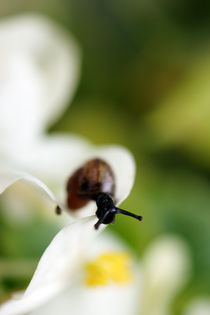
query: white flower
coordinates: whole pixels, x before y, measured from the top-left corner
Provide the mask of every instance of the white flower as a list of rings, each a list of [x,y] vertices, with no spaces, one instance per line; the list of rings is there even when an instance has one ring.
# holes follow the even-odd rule
[[[170,306],[177,292],[186,284],[189,279],[191,266],[190,263],[190,255],[188,247],[182,239],[177,236],[166,235],[156,239],[146,251],[142,259],[142,282],[143,284],[142,293],[141,315],[166,315],[171,314]]]
[[[78,78],[79,57],[77,45],[63,30],[45,18],[35,15],[26,15],[2,21],[0,23],[0,135],[0,194],[17,181],[27,181],[42,191],[57,206],[57,196],[63,205],[65,199],[65,187],[67,180],[72,173],[86,161],[94,157],[101,158],[107,162],[113,170],[115,178],[117,205],[128,196],[133,184],[135,171],[135,164],[131,155],[125,148],[118,146],[107,146],[95,148],[87,141],[77,136],[61,135],[48,135],[44,134],[45,129],[61,114],[72,95]],[[105,252],[105,256],[94,257],[94,247],[91,268],[95,268],[94,261],[98,264],[98,258],[102,263],[102,267],[106,268],[108,258],[107,280],[108,284],[98,288],[91,287],[82,280],[82,274],[85,274],[83,263],[89,259],[85,256],[93,249],[89,242],[96,233],[93,226],[96,221],[96,215],[79,220],[60,231],[46,250],[28,287],[22,296],[15,297],[1,307],[0,314],[9,314],[13,315],[26,313],[41,314],[46,312],[52,314],[69,314],[69,307],[75,315],[83,313],[89,308],[92,314],[97,313],[100,306],[100,314],[104,310],[105,314],[116,314],[118,308],[120,314],[131,314],[132,308],[136,305],[133,300],[140,282],[134,277],[126,281],[128,267],[124,256],[119,253],[109,253],[113,246],[108,246]],[[78,212],[79,217],[95,213],[96,207],[95,202],[90,202],[87,207]],[[100,280],[92,280],[90,273],[87,282],[92,284]],[[120,282],[126,282],[125,286],[116,284],[116,279]],[[118,274],[118,269],[125,268]],[[95,255],[100,252],[97,248]]]
[[[204,297],[200,297],[196,298],[193,300],[187,305],[183,314],[186,315],[209,315],[210,313],[210,299],[208,295],[208,297],[202,296]]]
[[[130,260],[131,255],[127,249],[123,246],[114,238],[109,235],[100,235],[94,242],[92,239],[98,232],[93,229],[93,225],[96,221],[95,216],[81,219],[70,225],[59,232],[46,250],[41,259],[30,283],[25,292],[21,296],[20,294],[7,302],[0,308],[0,315],[15,315],[22,314],[41,315],[48,314],[53,315],[60,314],[64,315],[71,314],[82,314],[87,313],[92,315],[97,314],[122,315],[135,314],[138,305],[140,292],[140,274],[137,267]]]
[[[65,201],[65,187],[67,180],[74,170],[81,166],[85,161],[94,157],[98,157],[106,160],[113,170],[116,182],[116,199],[118,204],[127,197],[133,184],[135,171],[135,166],[132,156],[126,149],[119,146],[108,146],[95,148],[86,140],[74,135],[48,135],[44,134],[45,129],[64,111],[65,107],[72,96],[78,79],[79,67],[79,50],[74,40],[66,32],[49,20],[38,15],[24,15],[13,18],[5,19],[0,22],[0,154],[0,194],[18,180],[27,181],[42,190],[56,205],[58,197],[62,205]],[[90,202],[87,207],[77,212],[77,216],[86,216],[94,213],[96,209],[95,204]]]

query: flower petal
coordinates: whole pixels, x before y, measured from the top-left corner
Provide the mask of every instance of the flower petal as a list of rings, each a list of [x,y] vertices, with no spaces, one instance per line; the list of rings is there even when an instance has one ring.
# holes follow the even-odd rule
[[[111,167],[115,175],[116,187],[116,195],[117,203],[119,204],[128,197],[133,185],[135,176],[135,163],[132,155],[126,148],[114,145],[94,147],[82,137],[65,135],[61,135],[57,135],[41,137],[36,143],[21,155],[21,160],[22,166],[25,166],[28,171],[36,174],[48,183],[57,182],[58,184],[63,186],[74,171],[83,165],[87,160],[98,157],[105,160]]]
[[[49,188],[56,192],[56,196],[61,200],[65,200],[66,187],[67,178],[71,175],[75,168],[79,167],[80,163],[84,160],[84,157],[91,147],[88,141],[76,135],[59,134],[55,134],[52,136],[44,136],[40,137],[29,146],[23,148],[19,155],[17,152],[15,159],[9,161],[12,168],[19,169],[23,169],[30,174],[34,174],[44,182],[48,184]]]
[[[100,158],[105,160],[111,167],[115,175],[116,195],[117,205],[121,203],[129,194],[134,182],[135,172],[135,162],[130,152],[123,147],[114,145],[108,146],[103,146],[95,147],[83,138],[78,136],[58,135],[40,137],[36,142],[33,142],[31,146],[28,146],[17,155],[15,161],[11,161],[15,169],[23,169],[30,174],[34,174],[44,182],[47,183],[50,189],[56,192],[58,199],[65,203],[66,195],[66,184],[68,179],[73,173],[77,169],[83,165],[87,161],[93,158]],[[72,214],[76,217],[83,217],[94,214],[96,210],[95,202],[89,202],[88,205]]]
[[[63,111],[73,95],[78,80],[79,58],[79,50],[76,43],[70,35],[57,25],[48,19],[40,15],[30,14],[26,14],[18,16],[2,19],[0,24],[0,127],[1,145],[9,150],[16,149],[25,142],[30,143],[32,137],[44,130],[48,124],[53,122]]]
[[[27,173],[12,170],[8,169],[3,169],[5,170],[0,169],[0,194],[4,192],[10,186],[19,180],[28,182],[37,188],[38,188],[43,192],[45,196],[47,196],[49,200],[54,202],[56,205],[60,205],[53,193],[42,181],[35,177]]]
[[[205,296],[207,297],[202,297],[196,298],[189,303],[186,308],[183,314],[186,315],[209,315],[210,313],[210,301],[209,297]]]
[[[149,314],[160,315],[168,314],[168,308],[171,301],[178,290],[185,284],[189,277],[190,265],[190,260],[189,249],[182,239],[175,236],[165,236],[158,239],[150,246],[146,252],[142,262],[143,272],[143,282],[144,286],[143,288],[142,309],[142,314],[151,315]]]
[[[73,173],[77,169],[90,159],[97,158],[104,159],[111,167],[114,173],[116,190],[115,196],[118,206],[129,194],[134,182],[135,172],[135,162],[130,152],[124,147],[114,145],[94,147],[82,137],[56,134],[52,136],[44,136],[40,137],[30,145],[17,152],[16,158],[7,162],[11,169],[22,170],[25,172],[14,172],[14,180],[11,181],[10,185],[21,178],[36,185],[44,191],[52,201],[61,204],[56,199],[60,200],[64,206],[66,197],[66,184],[68,179]],[[83,208],[71,213],[75,218],[83,217],[94,214],[96,210],[96,206],[95,202],[91,201]],[[0,182],[0,190],[2,185],[3,188],[1,192],[6,188],[4,181],[8,181],[7,177],[11,178],[11,171],[10,169],[9,174],[3,173]],[[48,187],[42,185],[41,181],[47,183]],[[57,199],[53,194],[52,191],[56,192]],[[37,182],[36,177],[40,178]],[[27,174],[33,174],[34,176]]]
[[[29,312],[35,308],[37,308],[60,292],[69,285],[74,274],[83,262],[83,257],[90,241],[97,233],[93,227],[93,226],[96,221],[96,216],[92,216],[80,220],[66,227],[57,234],[42,256],[32,279],[28,287],[22,297],[17,300],[13,299],[5,303],[0,309],[0,315],[15,315]]]

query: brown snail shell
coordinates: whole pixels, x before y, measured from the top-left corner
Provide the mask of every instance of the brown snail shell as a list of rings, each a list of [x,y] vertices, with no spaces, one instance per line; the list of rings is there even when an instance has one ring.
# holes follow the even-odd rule
[[[96,200],[99,194],[104,193],[108,194],[113,197],[115,192],[115,181],[114,174],[111,168],[108,163],[103,160],[99,158],[95,158],[88,161],[83,166],[76,170],[73,174],[69,179],[67,183],[67,205],[70,210],[74,211],[83,207],[91,200]]]

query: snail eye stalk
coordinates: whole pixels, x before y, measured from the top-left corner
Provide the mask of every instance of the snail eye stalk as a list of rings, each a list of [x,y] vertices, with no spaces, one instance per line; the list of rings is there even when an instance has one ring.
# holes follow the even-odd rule
[[[143,219],[143,217],[141,216],[135,215],[135,214],[125,210],[118,208],[116,208],[117,210],[118,215],[119,213],[122,214],[129,216],[130,216],[137,219],[137,220],[142,221]]]
[[[55,209],[55,213],[58,215],[61,215],[62,214],[62,210],[58,204]]]

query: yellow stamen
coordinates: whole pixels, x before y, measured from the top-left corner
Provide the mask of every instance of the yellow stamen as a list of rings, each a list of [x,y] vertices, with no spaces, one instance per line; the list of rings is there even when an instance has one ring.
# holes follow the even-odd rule
[[[107,285],[110,282],[115,282],[119,284],[123,284],[128,282],[132,279],[132,275],[130,263],[130,257],[127,253],[121,252],[108,252],[101,255],[95,260],[91,262],[86,265],[86,271],[85,282],[87,286]]]

